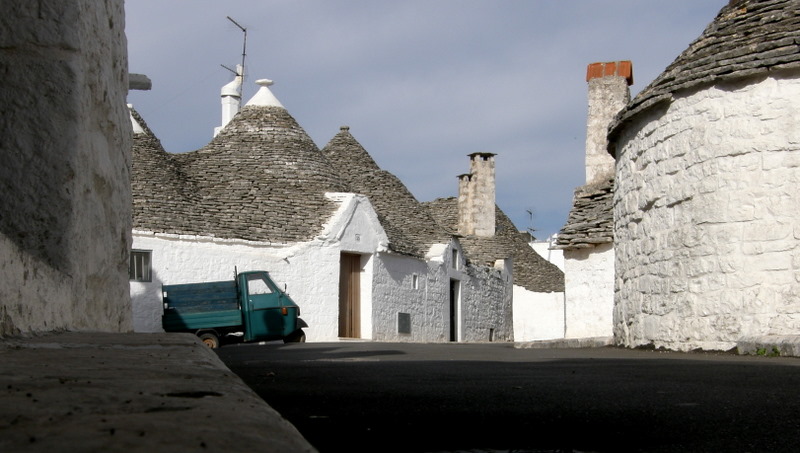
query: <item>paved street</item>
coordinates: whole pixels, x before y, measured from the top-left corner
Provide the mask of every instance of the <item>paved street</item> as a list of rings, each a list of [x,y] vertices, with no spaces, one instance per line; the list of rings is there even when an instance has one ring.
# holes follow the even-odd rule
[[[676,353],[608,348],[586,349],[515,349],[512,344],[413,344],[344,342],[336,343],[277,344],[228,346],[218,350],[219,357],[270,405],[290,421],[321,452],[442,452],[465,451],[574,452],[800,452],[800,359],[744,356],[707,353]]]

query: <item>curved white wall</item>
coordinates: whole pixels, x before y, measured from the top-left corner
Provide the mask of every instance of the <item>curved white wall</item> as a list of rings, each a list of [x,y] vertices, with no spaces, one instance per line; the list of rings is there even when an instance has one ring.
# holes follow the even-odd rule
[[[730,349],[740,337],[774,334],[796,334],[800,329],[800,146],[800,79],[772,77],[712,87],[677,97],[668,108],[641,115],[622,133],[618,148],[615,200],[616,296],[614,331],[616,340],[628,346],[648,344],[681,350],[696,348]]]

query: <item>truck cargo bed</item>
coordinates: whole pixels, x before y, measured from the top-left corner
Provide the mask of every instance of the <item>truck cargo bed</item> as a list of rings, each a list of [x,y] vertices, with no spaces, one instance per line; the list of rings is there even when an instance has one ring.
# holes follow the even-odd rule
[[[172,285],[166,285],[162,287],[165,305],[165,310],[162,322],[165,331],[173,331],[190,330],[202,328],[214,328],[238,326],[242,324],[242,316],[238,303],[238,293],[235,281],[214,282]]]

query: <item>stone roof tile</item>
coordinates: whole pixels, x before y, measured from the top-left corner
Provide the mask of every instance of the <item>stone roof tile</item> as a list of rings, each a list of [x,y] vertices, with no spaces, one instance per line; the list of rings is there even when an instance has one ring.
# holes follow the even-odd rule
[[[600,244],[613,242],[613,200],[614,180],[610,179],[600,183],[582,186],[574,190],[573,205],[565,225],[558,233],[554,249],[567,249],[589,248]]]

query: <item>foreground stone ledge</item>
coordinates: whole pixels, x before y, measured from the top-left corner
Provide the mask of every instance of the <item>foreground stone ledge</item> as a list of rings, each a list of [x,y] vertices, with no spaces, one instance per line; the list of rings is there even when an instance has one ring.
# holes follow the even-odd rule
[[[312,452],[316,451],[290,423],[261,399],[221,362],[219,358],[192,334],[173,334],[59,333],[1,339],[0,347],[0,451],[50,452],[55,451],[179,451],[184,452],[237,450],[267,452]]]
[[[789,357],[800,357],[800,335],[774,335],[770,336],[748,337],[741,338],[737,343],[737,352],[742,355],[784,356]]]

